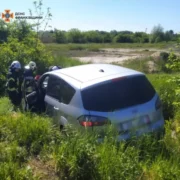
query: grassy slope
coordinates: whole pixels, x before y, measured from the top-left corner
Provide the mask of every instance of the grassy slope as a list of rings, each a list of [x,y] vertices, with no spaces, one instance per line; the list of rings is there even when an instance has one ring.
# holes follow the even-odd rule
[[[166,135],[159,141],[153,137],[149,136],[146,136],[139,139],[133,139],[126,144],[124,143],[118,144],[111,139],[112,133],[111,128],[107,133],[107,138],[105,142],[100,144],[96,143],[96,135],[89,135],[88,133],[83,135],[79,132],[70,128],[66,132],[66,136],[62,134],[51,124],[51,120],[45,117],[41,117],[29,114],[24,115],[20,113],[13,114],[8,110],[11,109],[11,105],[5,97],[0,100],[0,146],[3,148],[0,148],[0,179],[15,179],[19,180],[24,179],[36,179],[40,177],[40,179],[65,179],[66,176],[69,179],[147,179],[151,180],[164,179],[178,179],[180,175],[180,159],[178,155],[179,154],[180,136],[179,132],[180,126],[178,120],[178,118],[171,122],[166,124]],[[167,79],[167,75],[163,74],[156,74],[154,75],[148,75],[148,77],[158,90],[163,84],[162,79]],[[176,136],[176,139],[171,137],[172,129]]]
[[[179,116],[175,116],[174,121],[167,122],[166,127],[166,135],[159,141],[153,137],[149,136],[143,137],[139,139],[133,139],[127,144],[124,143],[118,144],[111,139],[112,131],[109,129],[106,141],[101,144],[96,143],[95,138],[96,135],[82,134],[71,128],[67,129],[66,135],[62,134],[52,125],[51,120],[46,117],[41,117],[29,114],[21,114],[20,112],[13,114],[9,111],[11,105],[6,97],[0,100],[0,179],[15,179],[19,180],[23,179],[41,179],[45,180],[65,179],[87,179],[147,179],[151,180],[166,179],[178,179],[180,175],[180,162],[179,155],[180,131]],[[81,64],[81,62],[72,60],[71,58],[66,58],[57,53],[60,47],[61,52],[80,48],[86,49],[87,47],[92,50],[96,51],[103,45],[51,45],[47,46],[47,49],[55,51],[56,61],[65,67],[75,65]],[[170,89],[174,89],[172,85],[168,87],[165,81],[168,79],[169,75],[165,74],[149,74],[147,76],[163,99],[167,103],[168,111],[171,104],[172,96],[168,95],[171,93]],[[137,44],[114,44],[113,47],[125,47],[137,46]],[[139,66],[130,63],[125,65],[136,70]],[[112,45],[107,44],[102,47],[112,47]],[[158,46],[164,48],[165,43]],[[172,132],[176,135],[171,137]]]
[[[170,42],[168,43],[162,42],[164,43],[158,43],[154,44],[148,43],[109,43],[99,44],[95,43],[83,44],[59,44],[53,43],[47,44],[45,45],[49,48],[47,49],[54,50],[60,49],[65,50],[81,50],[85,49],[92,50],[97,50],[101,48],[156,48],[160,49],[165,48],[170,48],[168,47],[174,45],[174,42]]]
[[[93,43],[85,44],[46,44],[46,46],[47,50],[52,51],[52,52],[56,57],[59,56],[78,57],[85,56],[93,54],[93,52],[98,52],[100,49],[105,48],[136,48],[134,49],[143,48],[148,48],[165,49],[169,49],[169,47],[174,47],[174,42],[170,42],[168,43],[159,43],[155,44],[145,43],[146,44],[138,43],[117,43],[97,44]]]

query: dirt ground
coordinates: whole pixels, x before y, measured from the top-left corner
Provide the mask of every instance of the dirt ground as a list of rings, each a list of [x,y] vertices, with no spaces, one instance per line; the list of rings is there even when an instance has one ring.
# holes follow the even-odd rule
[[[162,50],[152,48],[144,49],[146,48],[136,49],[128,49],[120,48],[112,49],[114,48],[110,48],[106,49],[100,49],[100,51],[99,52],[95,52],[86,56],[80,57],[72,57],[79,60],[83,62],[100,63],[117,63],[121,64],[125,61],[139,58],[138,59],[150,56],[159,56],[160,52],[169,52],[169,50],[165,49],[160,49]]]

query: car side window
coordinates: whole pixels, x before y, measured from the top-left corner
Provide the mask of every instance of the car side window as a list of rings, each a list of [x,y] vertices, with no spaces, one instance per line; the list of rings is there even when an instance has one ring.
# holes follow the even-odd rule
[[[62,79],[61,92],[61,102],[65,104],[69,104],[71,100],[75,93],[75,89],[73,87],[63,80]]]
[[[60,78],[59,78],[55,76],[50,76],[49,79],[47,90],[47,95],[48,95],[58,100],[59,102],[60,98],[61,92],[60,94],[61,88],[60,90],[61,86],[61,82],[62,83]]]
[[[69,104],[71,100],[75,93],[75,89],[62,79],[58,77],[54,76],[51,76],[49,80],[47,91],[47,95],[48,95],[56,99],[60,102],[65,104]]]

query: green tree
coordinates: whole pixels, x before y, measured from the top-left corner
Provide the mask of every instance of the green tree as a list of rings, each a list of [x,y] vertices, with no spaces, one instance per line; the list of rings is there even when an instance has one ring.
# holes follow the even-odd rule
[[[74,29],[69,30],[67,33],[68,42],[77,43],[83,43],[84,42],[84,38],[80,30],[74,28]]]
[[[124,30],[126,31],[121,31],[118,33],[122,34],[126,34],[127,35],[128,34],[129,35],[134,33],[132,31]]]
[[[112,42],[112,38],[110,34],[111,33],[107,33],[106,31],[106,33],[102,35],[103,39],[103,43],[111,43]]]
[[[118,33],[116,30],[112,30],[111,32],[110,30],[111,41],[114,42],[115,35],[116,37]]]
[[[7,22],[6,24],[4,21],[0,19],[0,43],[6,42],[7,40],[8,34],[9,34]]]
[[[32,31],[32,25],[26,22],[28,21],[25,20],[17,20],[13,22],[9,24],[8,23],[8,28],[9,36],[14,37],[12,38],[16,38],[20,41],[21,41],[26,37],[29,35],[33,35],[32,36],[36,34]]]
[[[120,34],[122,33],[118,34],[115,38],[115,42],[120,43],[133,43],[134,42],[133,37],[133,35],[129,34]]]
[[[166,31],[164,35],[164,38],[166,42],[170,41],[172,38],[172,37],[169,31]]]
[[[6,42],[1,45],[0,46],[1,51],[0,52],[0,60],[1,64],[0,69],[1,74],[0,77],[0,86],[1,84],[0,94],[5,91],[4,90],[3,85],[5,85],[7,70],[8,72],[8,66],[15,60],[19,60],[23,66],[27,63],[32,60],[36,62],[38,67],[38,72],[36,72],[40,74],[44,73],[46,67],[52,65],[53,63],[53,58],[51,54],[47,52],[47,51],[44,44],[41,43],[39,39],[37,43],[37,41],[36,37],[33,37],[29,35],[26,37],[21,41],[20,42],[18,38],[8,37],[8,38],[7,42]],[[38,43],[37,46],[37,48],[34,48],[34,44],[35,44]]]
[[[148,34],[147,34],[143,32],[136,32],[132,35],[134,36],[134,41],[138,43],[145,43],[149,42],[149,39]]]
[[[88,31],[85,33],[85,37],[87,41],[87,42],[94,43],[102,43],[103,42],[103,38],[101,34],[97,31]]]
[[[67,43],[67,36],[65,31],[63,31],[55,29],[55,34],[54,32],[55,39],[57,43]]]
[[[150,42],[153,43],[157,43],[163,41],[164,41],[164,31],[163,27],[159,24],[159,25],[153,27],[152,32],[151,30]]]
[[[173,30],[168,30],[170,31],[166,31],[165,34],[165,40],[166,42],[171,41],[174,39],[174,34]]]

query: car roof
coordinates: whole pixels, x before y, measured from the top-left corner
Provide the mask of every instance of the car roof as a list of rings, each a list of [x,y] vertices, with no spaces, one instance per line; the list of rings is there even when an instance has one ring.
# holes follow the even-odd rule
[[[85,65],[81,65],[65,68],[62,69],[49,72],[49,74],[53,74],[57,76],[61,77],[65,80],[69,80],[67,81],[71,83],[70,84],[78,87],[81,86],[85,87],[96,83],[99,82],[113,78],[125,76],[136,75],[144,74],[143,73],[131,69],[116,65],[108,64],[87,64]]]

